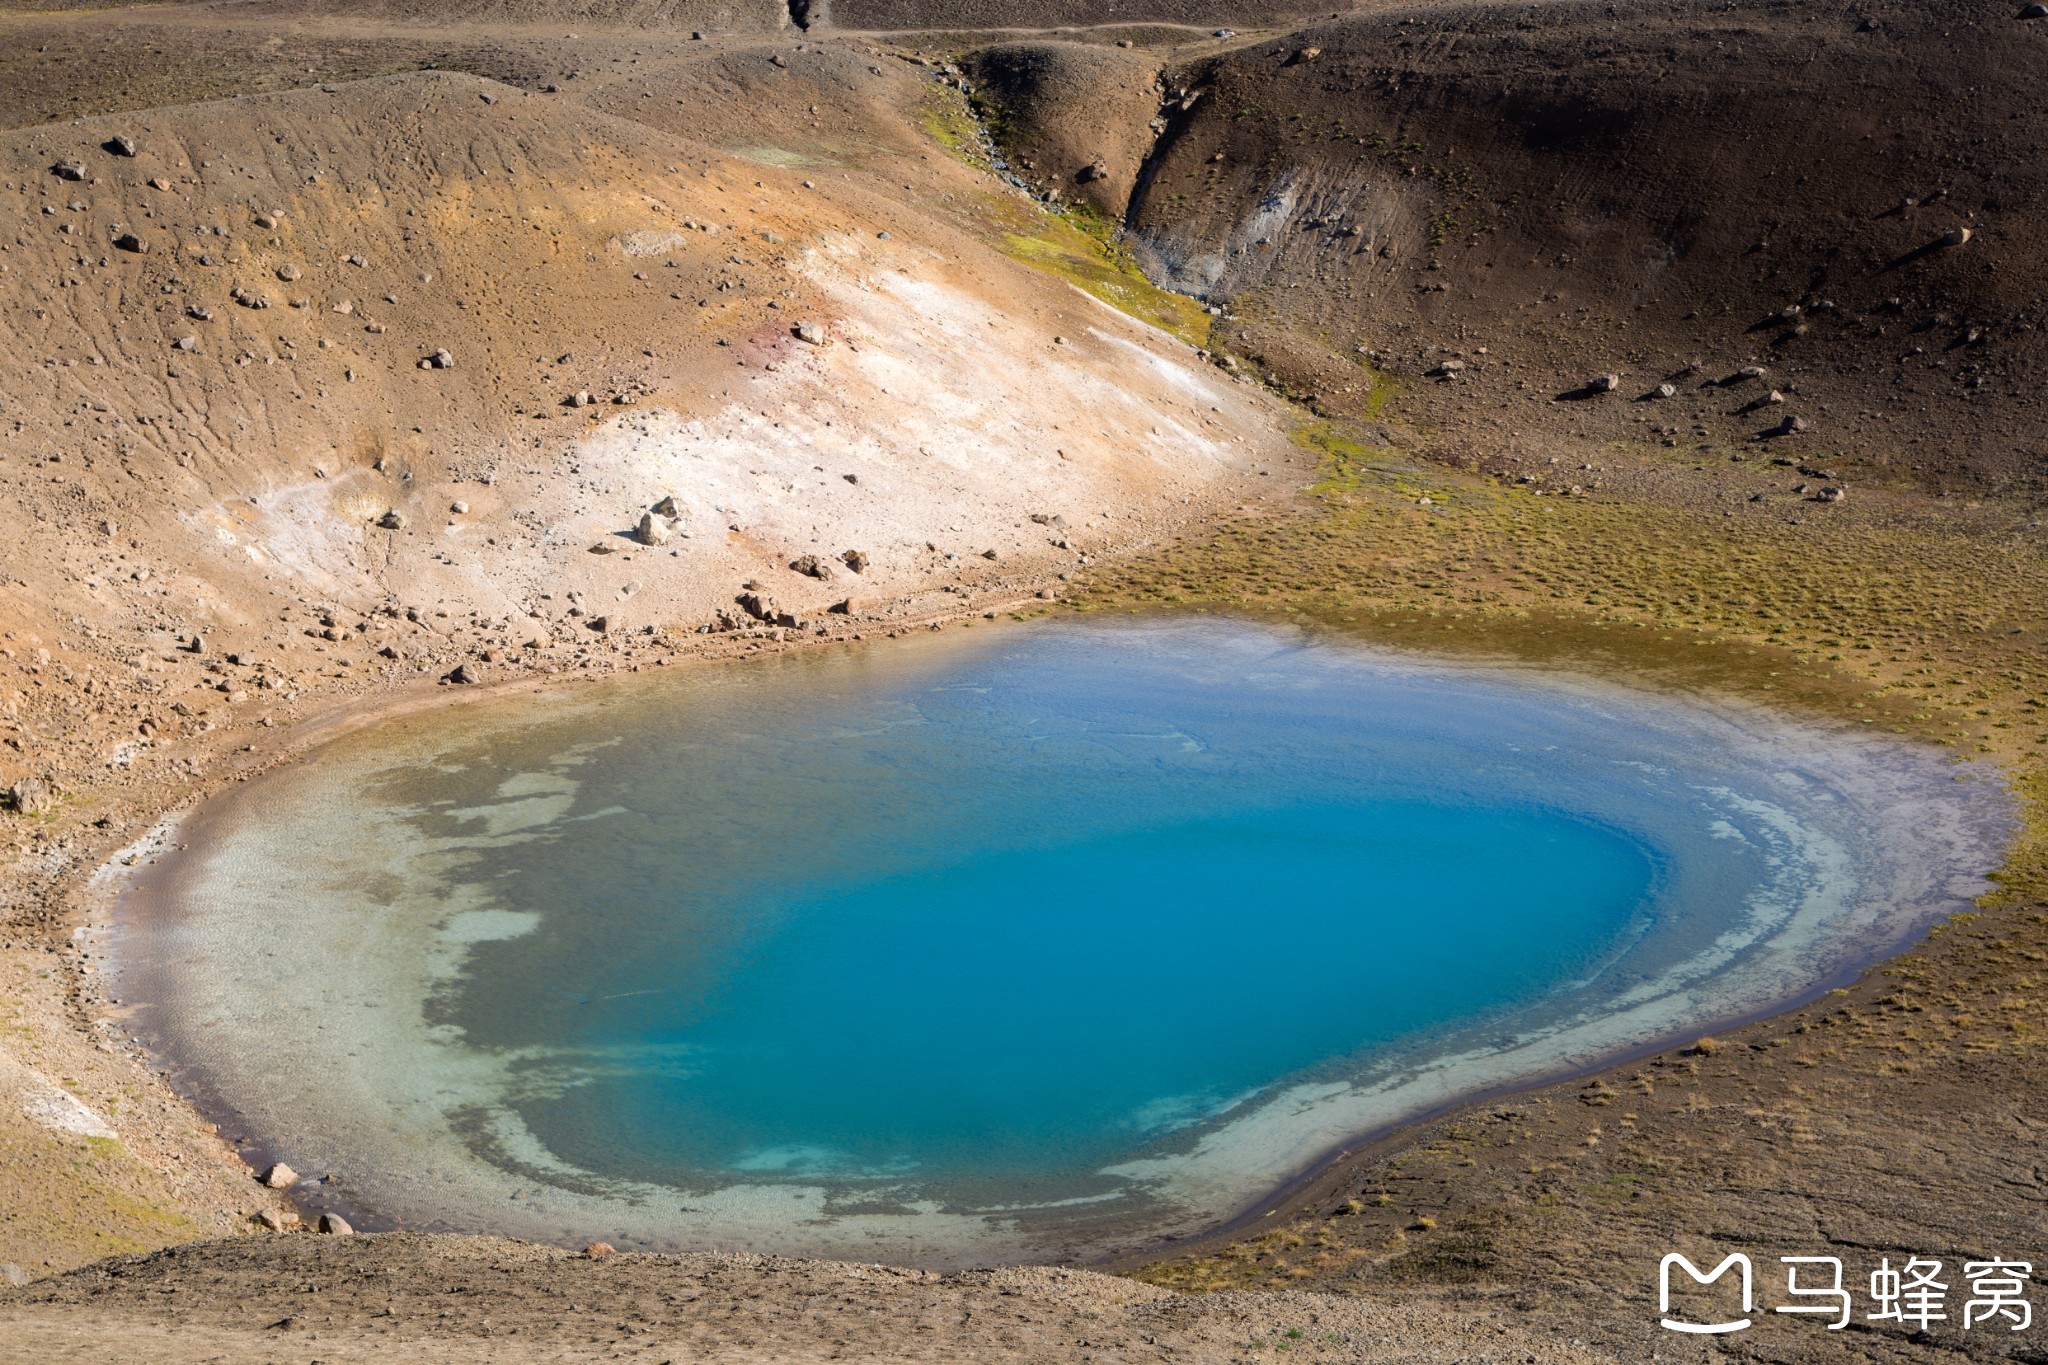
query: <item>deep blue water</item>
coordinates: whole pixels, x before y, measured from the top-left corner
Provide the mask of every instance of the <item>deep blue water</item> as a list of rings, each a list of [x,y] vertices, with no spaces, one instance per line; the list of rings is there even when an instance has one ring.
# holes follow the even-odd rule
[[[1252,788],[1238,775],[1199,786],[1175,811],[1093,838],[1047,828],[1024,844],[949,843],[886,877],[809,878],[707,896],[682,862],[632,910],[633,961],[617,962],[604,949],[620,918],[587,899],[580,932],[553,940],[544,954],[508,948],[472,993],[509,991],[530,1002],[492,1040],[661,1056],[675,1065],[601,1080],[523,1113],[559,1156],[593,1166],[624,1150],[640,1176],[700,1178],[699,1172],[1022,1177],[1097,1165],[1240,1094],[1390,1039],[1538,994],[1608,948],[1650,887],[1651,861],[1631,840],[1558,814],[1520,808],[1351,799],[1303,789],[1300,776],[1273,770]],[[743,926],[730,933],[694,933],[700,919],[729,917]],[[1027,822],[1037,813],[1030,802],[1003,814]],[[868,837],[898,837],[884,821]]]

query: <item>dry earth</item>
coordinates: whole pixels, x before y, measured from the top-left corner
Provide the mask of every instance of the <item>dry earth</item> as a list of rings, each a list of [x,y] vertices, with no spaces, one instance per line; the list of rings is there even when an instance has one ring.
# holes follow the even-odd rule
[[[1653,1326],[1660,1253],[1879,1256],[2048,1258],[2039,964],[2047,961],[2048,540],[2043,513],[2040,59],[2048,25],[1965,2],[1370,4],[1343,12],[1216,5],[802,5],[264,4],[0,11],[1,354],[0,775],[34,809],[0,812],[10,860],[0,964],[0,1258],[38,1278],[0,1301],[0,1359],[707,1358],[1558,1360],[2048,1359],[2038,1335],[1764,1319],[1740,1337],[1684,1342]],[[284,1207],[134,1054],[94,979],[90,873],[179,805],[469,668],[488,682],[541,681],[914,628],[1036,601],[1041,589],[1090,609],[1173,603],[1298,614],[1334,631],[1590,664],[1886,727],[2004,765],[2032,814],[1995,899],[1865,980],[1783,1016],[1384,1136],[1218,1237],[1095,1272],[1022,1269],[951,1276],[743,1258],[586,1257],[463,1238],[257,1236],[252,1213]],[[747,582],[776,600],[765,622],[737,603]]]

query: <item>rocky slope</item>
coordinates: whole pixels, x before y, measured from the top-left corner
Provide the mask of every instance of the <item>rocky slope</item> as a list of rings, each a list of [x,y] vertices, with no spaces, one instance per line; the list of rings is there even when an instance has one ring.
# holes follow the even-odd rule
[[[2027,142],[2048,26],[1965,3],[1797,5],[1757,0],[1713,7],[1565,2],[1552,4],[1427,4],[1368,12],[1169,68],[1173,115],[1148,163],[1128,218],[1143,259],[1160,278],[1232,309],[1218,340],[1333,411],[1369,417],[1390,379],[1408,385],[1412,411],[1496,438],[1614,441],[1694,455],[1791,454],[1810,464],[1852,463],[1859,478],[2038,495],[2048,474],[2036,441],[2044,350],[2043,173]],[[1612,373],[1613,391],[1586,387]]]

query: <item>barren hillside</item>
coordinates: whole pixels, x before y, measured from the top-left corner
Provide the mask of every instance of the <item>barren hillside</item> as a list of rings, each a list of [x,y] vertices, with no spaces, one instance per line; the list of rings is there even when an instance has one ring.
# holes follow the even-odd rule
[[[1161,279],[1233,310],[1218,339],[1337,413],[1374,411],[1376,371],[1399,379],[1409,409],[1444,424],[1608,441],[1719,458],[1763,451],[1939,487],[2042,489],[2038,376],[2043,358],[2043,170],[2030,145],[2048,26],[1973,4],[1585,4],[1408,5],[1310,28],[1168,71],[1172,113],[1129,214],[1144,261]],[[1621,382],[1598,402],[1554,402],[1603,374]]]

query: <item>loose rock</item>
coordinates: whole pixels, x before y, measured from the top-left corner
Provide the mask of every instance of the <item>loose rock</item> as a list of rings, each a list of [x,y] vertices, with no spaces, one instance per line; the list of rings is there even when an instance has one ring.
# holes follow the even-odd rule
[[[808,344],[821,347],[829,344],[829,336],[823,327],[815,322],[806,321],[798,324],[794,329],[794,334],[801,340]]]
[[[849,549],[841,554],[840,559],[848,569],[857,574],[864,573],[871,563],[870,557],[865,553],[856,549]]]
[[[651,511],[642,515],[634,533],[635,541],[647,546],[657,546],[667,543],[671,537],[670,529],[664,521]]]
[[[352,1235],[355,1229],[340,1215],[330,1212],[321,1214],[318,1223],[320,1233],[334,1235]]]
[[[396,509],[392,509],[383,514],[377,522],[378,527],[389,530],[396,530],[403,529],[406,523],[403,514]]]
[[[47,783],[36,777],[25,777],[14,783],[7,789],[6,795],[9,806],[18,813],[28,815],[40,814],[48,810],[54,802],[53,795]]]
[[[260,1183],[268,1188],[276,1190],[286,1189],[296,1184],[299,1178],[297,1173],[288,1165],[282,1162],[278,1162],[269,1167],[260,1177]]]
[[[805,555],[792,562],[789,566],[793,571],[824,581],[831,581],[834,575],[830,565],[815,555]]]
[[[102,144],[104,149],[117,156],[131,158],[137,155],[137,144],[127,135],[117,134]]]

